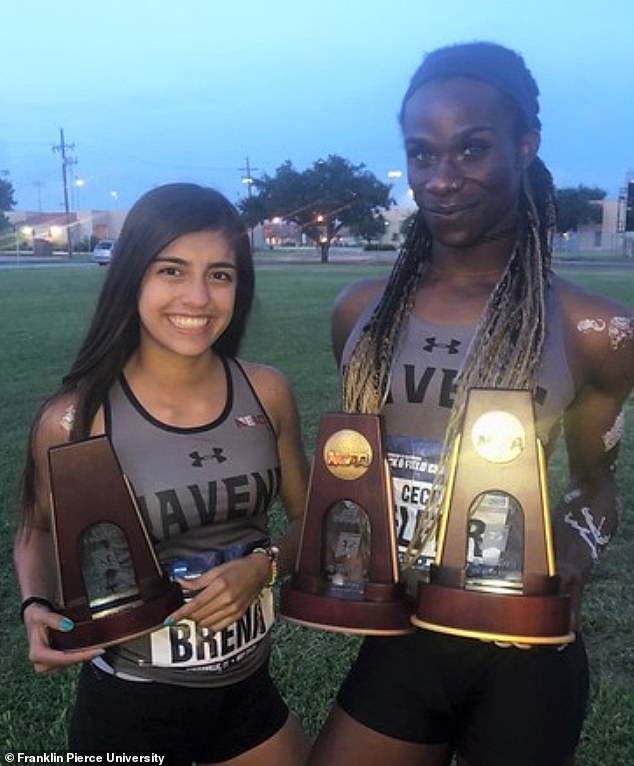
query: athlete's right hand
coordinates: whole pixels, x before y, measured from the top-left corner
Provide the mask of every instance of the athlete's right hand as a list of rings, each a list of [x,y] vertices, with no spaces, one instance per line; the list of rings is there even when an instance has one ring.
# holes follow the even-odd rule
[[[170,625],[189,618],[217,633],[240,618],[248,608],[258,597],[271,575],[271,565],[268,557],[257,553],[223,563],[194,578],[185,581],[177,580],[181,587],[196,590],[197,594],[167,618],[163,625]]]
[[[103,648],[94,648],[69,652],[61,651],[51,648],[49,640],[49,632],[53,630],[68,632],[74,628],[72,621],[60,614],[49,610],[44,606],[37,604],[31,604],[24,612],[24,623],[27,634],[29,646],[29,659],[38,673],[46,673],[58,668],[66,667],[78,663],[88,661],[103,653]]]

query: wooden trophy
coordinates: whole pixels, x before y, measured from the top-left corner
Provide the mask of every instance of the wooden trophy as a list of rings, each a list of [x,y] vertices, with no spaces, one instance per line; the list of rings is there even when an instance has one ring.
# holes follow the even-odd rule
[[[395,534],[395,526],[389,468],[383,454],[381,415],[338,413],[326,413],[321,418],[300,545],[294,575],[281,587],[280,614],[290,621],[335,632],[392,635],[411,632],[412,604],[405,599],[404,586],[400,583]]]
[[[560,644],[572,642],[570,597],[559,592],[559,579],[556,573],[546,480],[546,464],[543,447],[536,435],[533,403],[530,391],[495,389],[473,389],[469,392],[462,433],[456,440],[448,469],[448,479],[441,510],[435,563],[431,565],[429,583],[419,582],[416,613],[412,618],[414,625],[431,630],[465,637],[529,644]]]
[[[161,625],[165,617],[183,603],[181,589],[163,574],[139,511],[134,494],[120,466],[107,436],[100,436],[49,448],[49,456],[54,536],[60,600],[59,612],[75,622],[75,628],[67,633],[56,631],[50,633],[51,644],[57,649],[72,650],[114,644],[145,633]]]

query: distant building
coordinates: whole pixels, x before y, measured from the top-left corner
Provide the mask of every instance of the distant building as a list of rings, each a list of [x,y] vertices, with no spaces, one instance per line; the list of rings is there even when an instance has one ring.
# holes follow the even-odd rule
[[[601,201],[602,219],[600,223],[580,225],[577,230],[556,235],[554,244],[555,252],[563,254],[588,253],[600,256],[634,256],[634,234],[624,232],[625,210],[625,198],[605,199]]]
[[[274,218],[256,226],[253,231],[254,244],[256,248],[270,248],[315,246],[314,241],[307,237],[298,224],[279,218]],[[385,233],[376,240],[383,244],[392,244],[396,247],[400,246],[404,238],[402,231],[404,221],[414,212],[415,208],[411,207],[393,207],[387,210],[382,210],[381,214],[386,222]],[[342,227],[333,241],[333,246],[351,246],[364,245],[365,243],[352,235],[347,227]]]
[[[67,249],[67,230],[70,230],[71,242],[74,247],[91,244],[100,239],[117,238],[127,211],[113,210],[108,211],[86,210],[68,213],[53,213],[13,210],[5,213],[9,221],[13,224],[23,246],[37,253],[38,247],[44,250]]]
[[[405,236],[402,231],[404,222],[417,210],[413,203],[411,207],[394,207],[381,212],[387,223],[385,234],[380,241],[385,244],[392,244],[397,247],[401,245]]]

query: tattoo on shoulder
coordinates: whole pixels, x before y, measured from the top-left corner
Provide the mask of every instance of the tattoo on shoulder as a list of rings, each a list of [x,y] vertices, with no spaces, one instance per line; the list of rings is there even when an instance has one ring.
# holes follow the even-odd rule
[[[64,429],[69,434],[73,426],[76,412],[76,408],[75,405],[69,405],[63,414],[60,420],[60,424]]]
[[[621,346],[634,338],[634,320],[632,317],[620,316],[615,316],[610,321],[608,330],[611,346],[614,350],[618,350]]]
[[[577,324],[577,328],[579,332],[586,334],[593,332],[603,332],[606,328],[606,324],[604,320],[600,318],[583,318]]]
[[[610,342],[611,348],[616,351],[626,343],[634,338],[634,318],[626,316],[615,316],[610,319],[608,323],[601,317],[589,317],[581,319],[577,323],[577,329],[581,334],[600,333],[607,332]]]

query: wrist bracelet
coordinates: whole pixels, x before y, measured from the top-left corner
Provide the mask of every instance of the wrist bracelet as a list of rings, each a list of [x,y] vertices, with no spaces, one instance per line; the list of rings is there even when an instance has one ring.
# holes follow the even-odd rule
[[[261,553],[267,556],[271,567],[271,574],[269,580],[265,583],[264,587],[270,588],[275,584],[278,578],[278,562],[280,550],[278,546],[272,545],[267,548],[259,547],[254,548],[250,553]]]
[[[36,596],[30,596],[24,600],[21,604],[19,613],[20,615],[20,621],[24,624],[24,615],[25,611],[29,606],[33,604],[37,604],[46,607],[51,611],[55,611],[55,608],[52,602],[48,599],[44,597]]]

